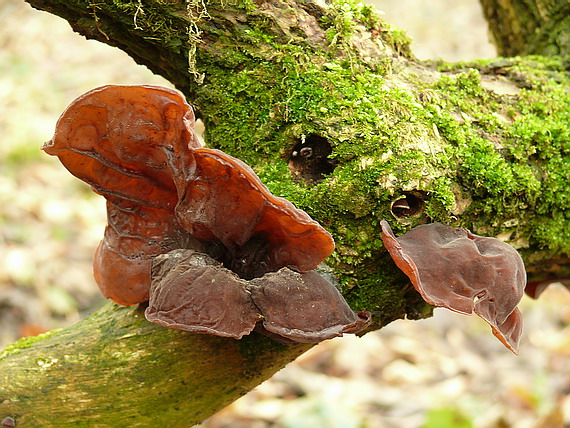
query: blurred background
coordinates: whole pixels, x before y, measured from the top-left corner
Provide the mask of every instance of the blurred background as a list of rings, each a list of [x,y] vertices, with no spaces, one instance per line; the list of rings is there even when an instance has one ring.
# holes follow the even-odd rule
[[[570,420],[570,294],[560,286],[552,286],[535,302],[525,297],[520,307],[526,321],[520,356],[514,356],[493,337],[487,325],[475,317],[466,317],[438,309],[432,319],[417,321],[398,321],[363,338],[345,337],[320,344],[266,382],[201,425],[201,427],[382,428],[470,428],[569,428]],[[0,349],[20,337],[70,325],[100,307],[104,302],[91,275],[92,252],[103,235],[105,220],[104,201],[66,171],[57,160],[42,153],[38,147],[51,138],[57,118],[74,98],[102,84],[171,84],[136,64],[124,52],[74,34],[65,20],[34,10],[21,0],[0,1],[0,213]],[[477,0],[388,0],[375,3],[389,23],[407,30],[414,40],[413,49],[421,59],[440,57],[451,61],[495,56]]]

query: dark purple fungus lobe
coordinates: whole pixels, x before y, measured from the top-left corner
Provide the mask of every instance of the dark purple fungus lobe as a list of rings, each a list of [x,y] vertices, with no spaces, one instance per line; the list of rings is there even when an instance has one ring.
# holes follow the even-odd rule
[[[465,314],[470,314],[474,312],[490,324],[494,334],[506,347],[517,354],[522,330],[522,315],[516,306],[521,299],[526,285],[526,274],[523,261],[517,251],[509,245],[495,238],[483,237],[473,234],[467,230],[454,228],[437,223],[419,226],[396,238],[387,222],[381,221],[383,243],[398,267],[410,278],[411,282],[427,303]]]
[[[204,333],[239,339],[252,331],[261,317],[245,287],[245,282],[232,272],[222,267],[220,263],[205,254],[188,250],[174,250],[168,254],[158,256],[153,260],[152,277],[149,305],[145,312],[146,318],[150,321],[166,327],[197,333]]]
[[[204,333],[239,339],[253,330],[258,322],[262,323],[261,333],[288,344],[301,343],[314,343],[346,334],[357,333],[370,324],[371,314],[365,311],[354,313],[337,289],[327,280],[314,271],[299,273],[286,268],[246,282],[206,254],[189,250],[175,250],[165,255],[157,256],[153,261],[152,278],[149,305],[145,312],[146,318],[150,321],[166,327],[197,333]]]
[[[355,313],[348,305],[340,293],[330,282],[314,271],[300,273],[284,268],[276,272],[267,274],[262,277],[249,281],[248,285],[253,301],[263,315],[262,324],[266,331],[293,342],[306,343],[312,343],[351,333],[357,333],[370,324],[371,314],[366,311]]]

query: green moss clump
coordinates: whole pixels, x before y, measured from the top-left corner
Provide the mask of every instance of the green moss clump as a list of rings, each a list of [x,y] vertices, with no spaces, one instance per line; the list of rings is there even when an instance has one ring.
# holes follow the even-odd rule
[[[494,235],[517,229],[518,247],[550,248],[556,254],[570,253],[570,222],[568,185],[570,177],[570,95],[567,90],[570,80],[560,59],[552,58],[530,57],[481,61],[476,63],[444,64],[439,69],[454,73],[444,75],[433,88],[446,96],[429,109],[440,133],[453,144],[446,151],[459,165],[458,182],[473,193],[474,199],[470,209],[472,213],[468,226]],[[519,85],[516,94],[499,95],[485,88],[481,80],[481,73],[494,73],[498,70]],[[489,225],[477,220],[477,213],[482,213],[481,219],[494,218],[494,223]],[[521,218],[522,214],[525,222],[512,220]]]
[[[383,42],[390,46],[393,51],[412,60],[414,56],[410,49],[411,39],[405,31],[384,22],[373,5],[364,3],[356,0],[334,0],[327,14],[322,21],[323,26],[327,29],[327,38],[332,45],[340,45],[350,50],[351,42],[351,38],[356,37],[360,25],[365,30],[370,31],[374,34],[381,34]],[[353,54],[357,55],[356,50]]]
[[[281,29],[273,16],[251,2],[227,3],[225,12],[232,8],[248,17],[237,25],[218,11],[200,11],[214,14],[217,25],[205,28],[194,44],[202,43],[196,54],[197,73],[205,78],[202,84],[189,83],[193,96],[190,100],[206,124],[206,142],[250,164],[274,194],[288,198],[320,222],[333,234],[338,248],[327,261],[338,273],[345,291],[354,289],[352,302],[360,309],[374,301],[373,294],[392,292],[403,299],[404,291],[377,271],[385,256],[378,225],[382,218],[392,219],[391,202],[412,192],[422,196],[425,205],[422,214],[392,223],[398,234],[421,222],[436,221],[465,226],[483,235],[511,234],[517,247],[548,247],[564,252],[570,244],[563,226],[567,223],[567,193],[561,190],[567,181],[568,94],[562,90],[568,81],[559,62],[548,60],[538,67],[539,58],[438,65],[442,73],[438,79],[417,77],[392,75],[392,54],[372,61],[360,60],[361,51],[355,48],[364,33],[380,39],[375,48],[410,56],[407,37],[385,25],[370,7],[357,2],[337,0],[321,12],[319,32],[311,42],[299,28]],[[293,148],[308,134],[323,138],[331,146],[334,171],[318,182],[307,183],[295,179],[288,166]],[[515,95],[502,95],[487,89],[481,75],[500,67],[523,88]],[[172,23],[166,23],[151,30],[158,38]],[[536,215],[521,221],[529,206]],[[409,89],[415,83],[417,91]]]

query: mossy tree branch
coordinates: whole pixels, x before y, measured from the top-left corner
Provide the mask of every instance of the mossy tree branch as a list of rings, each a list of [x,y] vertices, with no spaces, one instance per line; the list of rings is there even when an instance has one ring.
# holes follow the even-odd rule
[[[336,2],[326,6],[312,1],[272,0],[261,2],[185,2],[179,1],[99,2],[75,0],[29,1],[32,5],[67,18],[77,32],[122,48],[136,60],[169,79],[184,92],[206,124],[206,142],[248,162],[274,193],[287,198],[319,220],[334,236],[338,248],[327,261],[340,282],[344,295],[355,310],[373,310],[377,328],[397,318],[427,316],[430,312],[386,254],[380,241],[379,220],[388,218],[398,233],[423,222],[436,221],[468,228],[481,235],[496,236],[520,249],[532,280],[570,277],[569,183],[570,179],[570,111],[569,78],[562,59],[538,57],[492,60],[458,64],[422,63],[413,59],[404,34],[382,22],[370,7],[351,2]],[[163,422],[199,421],[259,383],[306,348],[284,348],[255,335],[241,342],[175,332],[147,324],[136,309],[109,307],[79,324],[31,343],[24,341],[9,348],[0,361],[0,415],[6,412],[31,423],[43,421],[48,410],[33,405],[40,401],[67,402],[97,395],[78,411],[76,420],[123,421],[151,426],[153,413]],[[300,142],[326,149],[318,162],[298,162],[291,153]],[[128,386],[116,384],[107,376],[92,381],[94,372],[104,372],[107,366],[120,378],[130,378]],[[132,408],[114,403],[114,393],[128,395]],[[402,200],[417,209],[397,210]],[[215,385],[201,383],[200,375],[212,379]]]
[[[156,426],[167,422],[171,427],[186,427],[194,425],[244,394],[307,349],[307,345],[288,347],[254,334],[239,341],[231,339],[202,335],[191,335],[147,322],[140,308],[121,307],[110,303],[96,313],[67,329],[51,332],[37,338],[24,339],[0,354],[0,417],[13,417],[19,426]]]
[[[568,57],[570,53],[570,3],[565,0],[480,0],[494,40],[500,55],[507,56],[536,54],[543,55],[563,55]]]

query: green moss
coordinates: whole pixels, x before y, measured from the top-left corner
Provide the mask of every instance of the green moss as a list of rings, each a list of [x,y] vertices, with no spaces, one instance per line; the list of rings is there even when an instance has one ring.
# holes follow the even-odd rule
[[[26,349],[32,347],[36,343],[40,341],[48,339],[51,335],[56,333],[60,330],[54,330],[35,336],[25,337],[20,339],[12,344],[8,345],[5,349],[0,352],[0,360],[1,360],[11,355],[17,354],[21,352],[21,350]]]
[[[455,194],[452,189],[453,187],[453,181],[448,177],[444,177],[443,176],[435,179],[431,184],[430,188],[431,196],[429,200],[427,201],[425,210],[427,217],[448,223],[450,218],[450,214],[454,207],[456,200]]]
[[[378,225],[381,218],[391,218],[390,203],[411,191],[424,196],[426,209],[418,216],[398,222],[392,221],[399,233],[421,222],[436,221],[466,226],[486,235],[516,231],[522,245],[554,246],[561,252],[569,245],[562,229],[568,215],[564,210],[568,194],[562,190],[568,180],[567,155],[568,127],[568,95],[563,89],[568,80],[559,61],[534,58],[439,65],[440,79],[407,76],[403,85],[391,75],[392,59],[388,57],[372,62],[356,60],[355,41],[368,29],[394,50],[410,57],[406,35],[385,25],[370,7],[354,1],[338,1],[323,11],[321,23],[327,43],[309,43],[302,32],[285,35],[267,13],[251,2],[229,3],[225,7],[248,13],[247,21],[236,23],[215,15],[217,24],[201,35],[209,43],[196,54],[197,73],[206,77],[202,85],[192,84],[192,103],[206,122],[206,142],[250,163],[273,193],[288,198],[328,228],[337,242],[337,249],[327,262],[334,268],[357,309],[371,303],[379,293],[393,292],[403,298],[404,290],[392,290],[390,281],[383,281],[378,268],[383,249]],[[295,182],[287,166],[292,149],[303,137],[312,134],[326,139],[332,148],[331,158],[336,164],[335,171],[318,183]],[[500,68],[523,88],[516,96],[498,94],[486,89],[481,75]],[[177,23],[167,22],[147,30],[151,37],[166,37],[162,31]],[[538,214],[516,224],[511,219],[520,219],[529,206]],[[137,20],[144,27],[144,16],[153,12],[145,9]]]
[[[387,40],[396,53],[410,59],[414,59],[415,58],[411,50],[411,46],[412,38],[403,30],[399,28],[386,24],[385,23],[383,31]]]
[[[492,228],[473,219],[469,223],[493,234],[504,232],[513,218],[526,217],[517,229],[517,236],[530,246],[547,247],[557,253],[568,253],[570,249],[567,230],[570,219],[567,187],[570,180],[570,95],[567,90],[569,82],[561,59],[530,57],[505,60],[492,60],[452,65],[441,65],[440,69],[453,73],[442,77],[433,88],[446,96],[439,98],[438,104],[430,106],[429,110],[441,134],[453,144],[446,151],[459,165],[457,180],[475,196],[471,205],[472,219],[480,213],[496,218]],[[499,69],[521,87],[516,95],[501,96],[484,88],[479,77],[482,72],[495,72]],[[510,107],[503,112],[505,104]],[[534,213],[531,217],[525,213]]]
[[[410,59],[414,57],[410,49],[411,39],[403,30],[388,24],[383,21],[375,7],[373,5],[364,3],[356,0],[334,0],[331,7],[322,22],[327,31],[327,38],[332,45],[340,45],[349,51],[352,50],[351,45],[351,38],[355,36],[360,26],[365,30],[372,31],[373,34],[378,33],[382,35],[383,42],[390,46],[394,51],[401,55]]]
[[[389,201],[396,189],[384,189],[380,184],[388,174],[393,173],[396,181],[395,187],[412,187],[423,180],[421,170],[429,174],[433,169],[425,155],[414,150],[402,148],[401,139],[410,135],[408,123],[388,124],[378,121],[380,109],[405,111],[412,117],[417,109],[408,95],[390,90],[379,94],[377,88],[382,84],[382,76],[372,74],[354,77],[345,68],[309,67],[304,70],[284,70],[277,79],[274,67],[271,74],[242,70],[222,86],[227,90],[214,96],[229,100],[216,106],[217,118],[207,122],[207,138],[208,142],[252,164],[263,181],[273,193],[291,200],[321,222],[334,236],[338,250],[326,261],[337,272],[346,291],[356,279],[358,287],[347,293],[350,304],[356,309],[377,310],[377,322],[384,323],[405,315],[405,291],[391,282],[394,278],[379,273],[377,257],[384,250],[380,238],[379,219],[388,217]],[[286,163],[290,152],[301,135],[316,134],[327,138],[333,147],[333,156],[338,164],[333,174],[319,183],[309,187],[292,179]],[[443,190],[441,182],[435,192],[441,200],[449,197]],[[286,123],[285,127],[275,127],[276,123]],[[411,127],[419,129],[421,125],[412,123]],[[400,157],[389,155],[389,149]],[[284,99],[279,95],[284,93],[288,94]],[[382,161],[382,153],[388,154]],[[378,306],[383,301],[388,303]]]
[[[154,41],[160,41],[161,45],[169,49],[181,50],[186,44],[184,40],[180,38],[174,30],[180,26],[183,22],[182,18],[177,18],[174,13],[176,5],[165,2],[158,2],[134,1],[130,2],[120,1],[114,1],[111,3],[105,3],[105,14],[113,13],[116,19],[124,18],[121,23],[126,29],[138,31],[144,39]],[[100,7],[97,2],[89,1],[89,6],[93,11],[94,17],[96,22],[104,22],[105,16],[101,15],[103,8]]]

